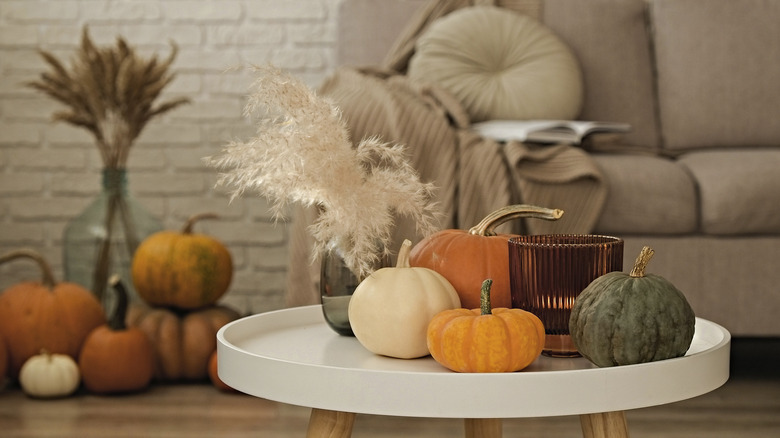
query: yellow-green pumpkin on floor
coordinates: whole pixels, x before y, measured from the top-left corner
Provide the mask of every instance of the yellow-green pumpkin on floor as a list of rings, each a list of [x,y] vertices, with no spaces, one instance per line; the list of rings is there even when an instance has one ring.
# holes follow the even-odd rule
[[[181,232],[165,230],[151,235],[140,244],[134,256],[131,270],[133,283],[138,294],[144,301],[152,306],[160,306],[191,310],[205,307],[214,304],[227,290],[232,280],[233,268],[231,255],[225,246],[217,240],[204,234],[193,233],[192,229],[196,222],[203,219],[218,217],[211,212],[192,216],[186,223]]]

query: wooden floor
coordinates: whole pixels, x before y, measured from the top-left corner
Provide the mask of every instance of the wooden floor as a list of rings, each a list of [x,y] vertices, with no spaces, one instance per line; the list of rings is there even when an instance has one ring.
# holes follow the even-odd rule
[[[173,438],[226,437],[262,437],[281,438],[305,436],[309,413],[307,408],[284,405],[244,395],[219,392],[209,384],[180,384],[176,385],[155,385],[145,392],[133,395],[101,397],[87,394],[56,400],[33,400],[14,387],[0,391],[0,437],[17,438],[70,437],[87,438],[158,437]],[[766,357],[740,359],[732,362],[732,378],[722,387],[706,395],[669,405],[628,411],[627,415],[631,438],[736,438],[749,436],[753,438],[778,438],[780,434],[780,364],[771,354],[768,361]],[[448,419],[424,419],[358,415],[353,434],[354,438],[405,437],[443,438],[463,436],[463,421]],[[559,417],[540,419],[504,419],[504,437],[581,437],[578,417]]]

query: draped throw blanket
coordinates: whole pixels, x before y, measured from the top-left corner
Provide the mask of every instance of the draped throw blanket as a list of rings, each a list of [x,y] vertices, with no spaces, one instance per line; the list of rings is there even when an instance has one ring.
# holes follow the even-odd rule
[[[424,16],[411,24],[388,60],[393,69],[369,69],[341,68],[321,86],[320,93],[333,100],[341,109],[355,142],[367,136],[379,136],[383,141],[405,145],[409,159],[425,182],[432,182],[438,187],[435,195],[441,213],[440,228],[470,228],[491,212],[506,205],[524,203],[565,210],[563,218],[555,222],[533,220],[502,225],[499,231],[513,233],[589,233],[598,219],[607,194],[607,187],[598,168],[584,150],[570,145],[533,146],[515,142],[501,143],[481,137],[471,130],[467,114],[455,98],[436,85],[413,82],[402,73],[411,46],[403,41],[413,40],[431,20]],[[311,254],[312,240],[307,228],[317,213],[312,210],[299,207],[292,212],[293,221],[289,228],[290,256],[286,302],[289,307],[318,303],[319,260]],[[395,251],[405,237],[417,243],[423,236],[416,235],[415,225],[398,216],[394,235]],[[431,2],[425,13],[437,15],[474,3],[466,0]],[[514,0],[523,6],[537,2]]]

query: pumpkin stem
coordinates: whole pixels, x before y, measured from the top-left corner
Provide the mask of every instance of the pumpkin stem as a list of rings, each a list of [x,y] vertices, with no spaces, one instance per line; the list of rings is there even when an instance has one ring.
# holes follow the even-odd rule
[[[517,204],[503,207],[490,213],[475,226],[469,229],[469,234],[484,236],[496,236],[495,228],[508,221],[519,218],[535,218],[549,220],[556,220],[563,216],[563,210],[557,209],[552,209],[530,205],[522,204]]]
[[[410,261],[410,254],[412,246],[412,242],[406,238],[403,242],[399,251],[396,266],[396,268],[411,268]]]
[[[39,266],[42,272],[42,279],[41,281],[43,285],[50,289],[54,288],[56,284],[54,277],[53,272],[43,256],[37,252],[31,249],[22,249],[10,252],[4,255],[0,256],[0,265],[19,258],[29,258],[35,261]]]
[[[190,216],[182,229],[182,234],[191,234],[195,223],[201,220],[206,219],[219,219],[219,214],[212,212],[208,212],[204,213],[201,213]]]
[[[125,320],[128,306],[128,294],[126,289],[120,279],[119,275],[113,274],[109,280],[109,284],[113,287],[117,298],[115,307],[113,309],[107,323],[109,327],[112,331],[122,331],[127,329]]]
[[[640,252],[629,275],[635,278],[644,277],[646,268],[650,260],[654,254],[654,250],[647,246],[644,246]]]
[[[481,315],[488,315],[492,314],[491,306],[490,293],[491,288],[493,280],[491,279],[487,279],[482,282],[480,297],[480,301]]]

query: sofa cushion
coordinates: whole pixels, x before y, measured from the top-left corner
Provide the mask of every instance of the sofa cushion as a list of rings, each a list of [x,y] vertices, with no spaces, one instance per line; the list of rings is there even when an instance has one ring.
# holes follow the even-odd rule
[[[698,221],[696,188],[693,180],[685,168],[672,160],[648,155],[620,154],[594,154],[593,158],[602,171],[609,188],[609,194],[600,218],[595,228],[596,232],[616,235],[629,234],[666,235],[690,233],[696,231]]]
[[[653,72],[650,41],[646,27],[646,6],[644,0],[545,0],[542,19],[574,52],[580,63],[583,74],[585,94],[581,118],[587,120],[616,121],[631,124],[632,130],[622,141],[633,147],[656,149],[660,146],[653,83]]]
[[[697,183],[700,195],[701,211],[701,228],[704,233],[719,235],[737,235],[741,234],[780,233],[780,154],[780,149],[741,149],[735,150],[718,150],[689,152],[679,158],[679,162],[687,168]]]
[[[505,9],[492,6],[476,6],[459,9],[437,20],[418,39],[415,52],[410,61],[407,74],[413,79],[437,83],[460,99],[473,122],[495,119],[574,119],[579,115],[582,99],[582,81],[580,68],[570,49],[550,30],[536,20]]]
[[[780,146],[780,87],[777,82],[780,66],[780,0],[650,0],[657,65],[660,117],[665,147],[671,150],[681,150],[717,146],[739,147]]]

